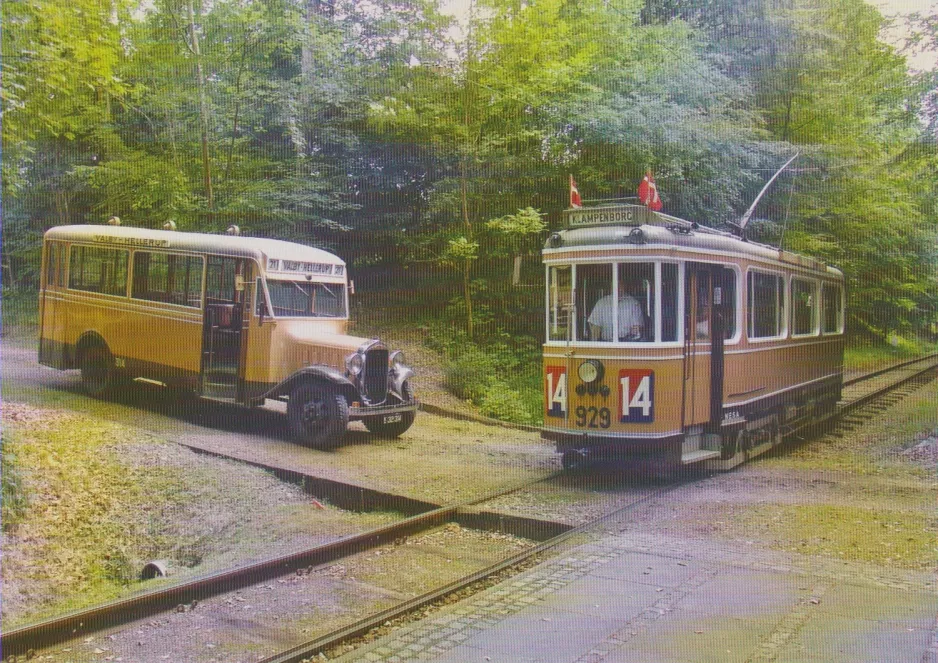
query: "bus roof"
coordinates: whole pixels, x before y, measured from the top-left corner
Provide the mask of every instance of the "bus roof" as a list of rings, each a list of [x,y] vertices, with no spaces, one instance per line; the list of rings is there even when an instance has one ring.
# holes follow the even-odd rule
[[[325,250],[277,239],[172,231],[105,225],[69,225],[50,228],[45,234],[46,239],[124,246],[137,249],[156,248],[168,250],[186,251],[256,259],[263,266],[267,267],[267,260],[277,260],[304,263],[315,263],[333,265],[346,265],[341,258]]]

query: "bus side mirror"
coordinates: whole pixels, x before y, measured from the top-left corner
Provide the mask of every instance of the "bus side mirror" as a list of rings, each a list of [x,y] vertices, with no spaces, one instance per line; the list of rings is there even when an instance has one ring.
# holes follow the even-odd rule
[[[350,296],[355,294],[355,289],[354,280],[350,280],[349,283],[349,292]]]

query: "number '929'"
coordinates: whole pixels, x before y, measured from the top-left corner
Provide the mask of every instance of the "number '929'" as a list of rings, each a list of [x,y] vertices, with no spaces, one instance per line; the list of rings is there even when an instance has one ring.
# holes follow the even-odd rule
[[[579,427],[596,428],[600,428],[605,429],[610,427],[611,423],[611,413],[608,407],[582,406],[575,408],[575,425]]]

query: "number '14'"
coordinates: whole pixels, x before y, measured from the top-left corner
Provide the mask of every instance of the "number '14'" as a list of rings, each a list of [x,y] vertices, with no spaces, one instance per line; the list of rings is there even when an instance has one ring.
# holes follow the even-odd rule
[[[642,375],[620,375],[621,417],[623,421],[650,421],[653,416],[653,374],[649,373]],[[633,414],[633,410],[640,411]]]

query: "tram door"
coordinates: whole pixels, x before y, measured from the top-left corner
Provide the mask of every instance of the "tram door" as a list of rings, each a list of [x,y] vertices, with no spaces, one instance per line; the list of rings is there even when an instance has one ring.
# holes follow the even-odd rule
[[[685,377],[684,426],[704,425],[704,432],[719,433],[722,421],[724,374],[724,340],[733,335],[733,316],[735,292],[735,273],[719,265],[696,263],[687,263],[685,274]]]

